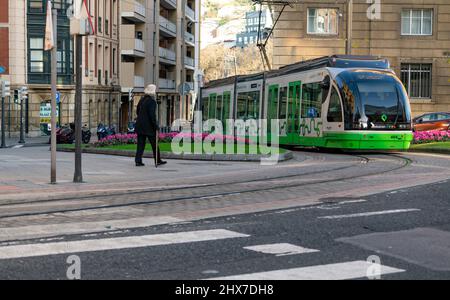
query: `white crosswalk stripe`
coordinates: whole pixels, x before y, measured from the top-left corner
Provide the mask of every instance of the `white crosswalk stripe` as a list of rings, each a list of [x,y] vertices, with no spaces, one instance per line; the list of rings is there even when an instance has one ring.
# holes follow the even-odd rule
[[[303,247],[287,243],[279,243],[275,244],[270,244],[262,245],[248,246],[243,248],[249,250],[250,250],[267,254],[273,254],[277,256],[282,256],[302,254],[309,253],[319,252],[319,250],[305,248]]]
[[[371,263],[364,261],[350,261],[341,263],[295,268],[262,272],[229,276],[223,277],[209,278],[212,280],[341,280],[362,278],[367,277],[369,270],[373,266]],[[405,270],[380,265],[380,271],[378,275],[382,276],[388,274],[404,272]]]
[[[209,241],[237,238],[249,237],[249,235],[239,233],[221,229],[185,232],[159,234],[140,236],[133,236],[113,238],[63,242],[45,243],[31,244],[10,246],[0,247],[0,259],[8,259],[30,257],[44,256],[62,254],[69,254],[108,250],[127,249],[144,247],[176,244]]]
[[[91,222],[65,223],[55,224],[26,226],[20,227],[0,228],[0,241],[19,240],[23,239],[49,237],[72,234],[93,233],[133,228],[146,227],[171,223],[181,222],[183,220],[167,216],[160,216],[158,217],[150,217],[134,218],[122,220],[115,220]]]
[[[419,209],[412,208],[410,209],[404,209],[390,210],[371,212],[359,213],[343,215],[336,215],[317,217],[320,219],[335,219],[354,218],[359,217],[376,216],[388,214],[395,214],[400,213],[415,212],[422,211]]]

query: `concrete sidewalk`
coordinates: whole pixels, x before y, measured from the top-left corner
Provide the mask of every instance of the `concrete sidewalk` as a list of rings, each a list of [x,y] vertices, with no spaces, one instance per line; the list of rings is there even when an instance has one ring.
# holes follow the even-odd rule
[[[20,144],[19,142],[20,138],[18,137],[6,138],[6,145],[9,149],[10,148],[18,146],[23,147],[31,147],[48,145],[49,143],[49,136],[43,136],[39,137],[27,137],[24,139],[25,143],[24,144]]]
[[[147,165],[141,168],[135,167],[134,158],[103,155],[83,154],[83,173],[85,184],[73,184],[74,166],[74,153],[57,153],[57,171],[58,185],[49,185],[50,173],[50,158],[49,145],[42,147],[31,147],[0,149],[0,203],[14,202],[23,199],[45,199],[57,197],[66,197],[97,194],[110,194],[116,191],[132,191],[146,189],[169,188],[218,182],[222,182],[228,178],[231,182],[242,177],[242,181],[256,172],[266,172],[284,165],[294,164],[296,162],[285,162],[275,166],[263,166],[257,162],[222,162],[200,161],[169,160],[169,164],[156,170],[151,159],[144,161]]]

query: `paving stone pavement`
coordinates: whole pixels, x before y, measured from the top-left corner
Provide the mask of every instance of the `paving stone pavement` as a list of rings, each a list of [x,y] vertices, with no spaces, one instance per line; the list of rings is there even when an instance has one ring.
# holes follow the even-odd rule
[[[450,160],[448,156],[440,155],[405,154],[390,155],[380,154],[331,154],[311,152],[295,152],[294,160],[269,167],[257,163],[170,161],[168,166],[157,170],[151,167],[135,168],[131,159],[119,157],[84,155],[85,184],[75,185],[70,182],[73,172],[73,154],[58,154],[59,178],[61,183],[55,186],[47,185],[47,180],[49,165],[48,148],[38,148],[8,149],[0,153],[0,228],[23,226],[79,222],[93,222],[101,220],[117,220],[134,218],[167,216],[186,221],[251,212],[261,212],[273,209],[296,207],[325,202],[335,199],[357,200],[367,195],[450,179]],[[49,197],[71,196],[72,199],[56,201],[32,202],[41,200],[42,195]]]

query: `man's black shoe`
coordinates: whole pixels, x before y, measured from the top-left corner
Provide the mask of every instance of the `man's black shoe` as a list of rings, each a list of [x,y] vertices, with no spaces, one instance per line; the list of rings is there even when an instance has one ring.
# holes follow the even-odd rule
[[[146,165],[142,163],[136,163],[136,167],[142,167]]]
[[[168,163],[165,161],[161,161],[157,163],[159,164],[157,165],[164,165]]]

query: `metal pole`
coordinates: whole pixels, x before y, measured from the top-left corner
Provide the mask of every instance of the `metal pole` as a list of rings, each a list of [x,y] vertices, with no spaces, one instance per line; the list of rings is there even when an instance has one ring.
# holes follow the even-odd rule
[[[8,138],[11,139],[11,95],[8,100]],[[14,96],[14,90],[13,92],[13,98]]]
[[[21,144],[25,144],[24,136],[24,132],[23,115],[23,109],[24,105],[23,96],[22,90],[21,89],[20,96],[20,138],[19,143]]]
[[[76,56],[75,60],[76,84],[75,107],[75,164],[74,183],[83,183],[82,168],[82,35],[76,35]]]
[[[1,137],[1,146],[0,148],[6,148],[5,131],[5,97],[2,97],[1,100]]]
[[[186,32],[186,11],[187,1],[183,0],[182,5],[182,10],[181,27],[182,33],[181,31],[182,39],[182,55],[181,60],[182,64],[181,81],[181,88],[182,86],[180,97],[180,114],[179,118],[183,120],[183,109],[184,105],[186,105],[186,109],[187,111],[186,99],[184,87],[185,87],[186,73],[186,64],[185,66],[186,61],[185,61],[187,53],[186,48],[186,36],[185,38]]]
[[[54,46],[51,52],[51,95],[52,93],[51,102],[51,184],[56,184],[56,146],[57,142],[56,137],[56,108],[57,104],[56,102],[57,92],[56,88],[57,80],[57,22],[57,10],[53,8],[52,14],[53,22],[54,42]]]
[[[352,43],[353,19],[353,0],[348,0],[348,16],[347,33],[347,37],[346,54],[348,55],[352,55]]]

